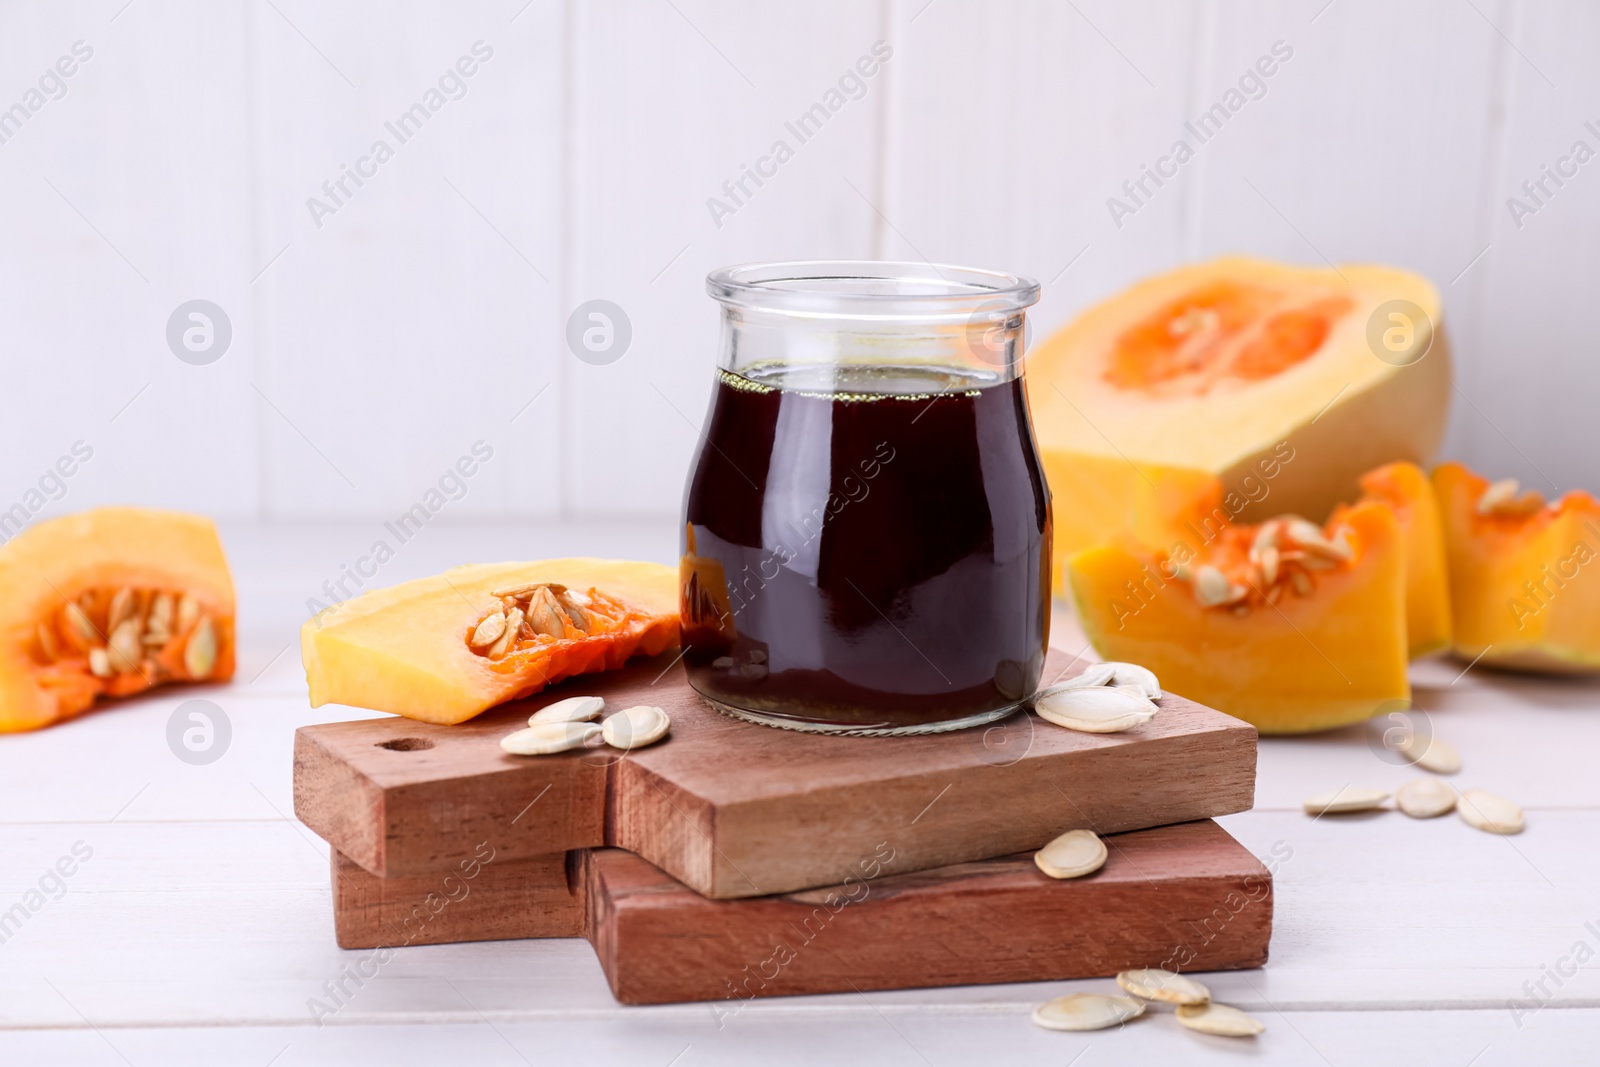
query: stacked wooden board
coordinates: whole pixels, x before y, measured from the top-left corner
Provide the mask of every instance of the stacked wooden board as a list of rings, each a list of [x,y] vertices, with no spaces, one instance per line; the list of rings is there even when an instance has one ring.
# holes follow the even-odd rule
[[[986,729],[902,738],[847,738],[779,731],[722,717],[698,700],[678,664],[665,657],[571,682],[453,727],[381,718],[301,728],[295,747],[295,795],[297,816],[332,845],[335,923],[340,945],[349,948],[524,937],[588,936],[619,999],[630,1003],[1091,976],[1139,965],[1215,969],[1263,964],[1271,922],[1271,875],[1209,818],[1250,808],[1254,785],[1255,729],[1169,693],[1152,723],[1115,735],[1063,731],[1025,713]],[[673,718],[668,740],[632,754],[600,748],[532,759],[505,754],[497,743],[547,701],[591,693],[613,708],[656,703]],[[1052,881],[1033,866],[1030,851],[1074,827],[1106,834],[1111,857],[1101,872],[1075,881]],[[1069,669],[1069,658],[1052,653],[1046,679]]]

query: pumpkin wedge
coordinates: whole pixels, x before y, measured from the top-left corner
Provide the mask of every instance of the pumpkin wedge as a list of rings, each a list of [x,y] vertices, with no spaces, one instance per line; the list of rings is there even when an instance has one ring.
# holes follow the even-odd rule
[[[1383,462],[1428,460],[1442,435],[1452,389],[1438,293],[1426,279],[1406,271],[1367,264],[1315,269],[1246,258],[1223,258],[1154,276],[1087,310],[1028,356],[1029,400],[1044,468],[1057,503],[1055,558],[1128,534],[1153,548],[1170,548],[1172,528],[1223,506],[1226,521],[1255,522],[1290,511],[1322,522],[1337,503],[1355,498],[1358,476]]]
[[[1600,672],[1600,504],[1589,492],[1573,491],[1549,505],[1537,491],[1519,492],[1514,480],[1491,483],[1459,463],[1445,463],[1434,470],[1432,480],[1442,520],[1449,567],[1456,656],[1496,667],[1563,673]]]
[[[1413,659],[1450,648],[1452,636],[1450,586],[1441,521],[1429,476],[1415,464],[1400,462],[1377,468],[1361,477],[1362,501],[1385,504],[1396,514],[1405,548],[1406,608],[1409,654]],[[1336,522],[1348,509],[1342,507],[1334,512]]]
[[[213,522],[197,515],[128,507],[107,507],[37,523],[0,546],[0,733],[33,729],[79,715],[102,697],[125,697],[167,682],[223,681],[233,676],[235,595],[226,559]]]
[[[635,654],[653,655],[678,645],[677,574],[673,568],[653,563],[571,558],[529,562],[467,565],[435,576],[365,593],[320,612],[301,626],[301,646],[312,706],[337,703],[383,711],[438,724],[460,723],[495,705],[532,694],[550,684],[578,674],[615,669]]]
[[[1363,502],[1324,528],[1290,515],[1255,526],[1229,525],[1203,546],[1159,554],[1130,542],[1087,549],[1070,559],[1067,570],[1084,630],[1103,659],[1136,662],[1156,672],[1165,688],[1252,722],[1262,733],[1296,733],[1326,729],[1370,717],[1391,701],[1408,699],[1404,545],[1395,514],[1384,504]]]

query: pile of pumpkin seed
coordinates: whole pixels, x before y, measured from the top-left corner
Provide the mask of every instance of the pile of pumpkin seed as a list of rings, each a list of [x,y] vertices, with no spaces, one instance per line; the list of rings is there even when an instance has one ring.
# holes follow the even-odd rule
[[[1506,835],[1519,834],[1525,827],[1524,813],[1518,804],[1500,795],[1476,788],[1458,792],[1452,784],[1437,777],[1425,777],[1405,783],[1396,790],[1394,797],[1398,810],[1411,817],[1421,819],[1435,818],[1455,810],[1468,825],[1485,832]],[[1302,803],[1306,813],[1314,816],[1381,810],[1391,796],[1386,790],[1346,787],[1339,790],[1310,797]],[[1462,761],[1455,748],[1439,737],[1418,738],[1413,734],[1398,750],[1417,767],[1437,774],[1455,774],[1461,770]]]
[[[1265,1031],[1262,1023],[1239,1009],[1213,1002],[1207,986],[1183,975],[1157,968],[1122,971],[1116,977],[1116,982],[1129,996],[1118,996],[1088,993],[1075,993],[1050,1000],[1036,1008],[1032,1018],[1036,1024],[1047,1029],[1069,1031],[1093,1031],[1120,1025],[1144,1014],[1149,1002],[1173,1004],[1178,1022],[1190,1030],[1218,1036],[1250,1037]]]
[[[670,728],[670,719],[661,707],[646,705],[629,707],[608,717],[602,722],[596,722],[605,707],[603,697],[582,696],[563,699],[540,709],[530,717],[528,727],[508,735],[500,741],[501,748],[512,754],[530,756],[554,754],[581,747],[597,736],[608,746],[626,751],[651,745],[665,737]]]

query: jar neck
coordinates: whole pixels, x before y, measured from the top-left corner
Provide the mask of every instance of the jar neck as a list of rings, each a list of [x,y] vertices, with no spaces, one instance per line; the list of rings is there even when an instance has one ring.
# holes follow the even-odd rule
[[[718,365],[722,370],[753,379],[775,378],[823,383],[833,378],[860,379],[866,371],[883,370],[885,380],[893,380],[896,367],[927,377],[927,372],[948,372],[953,382],[1001,383],[1022,376],[1027,324],[1024,310],[1009,309],[954,316],[892,314],[832,316],[723,305]]]

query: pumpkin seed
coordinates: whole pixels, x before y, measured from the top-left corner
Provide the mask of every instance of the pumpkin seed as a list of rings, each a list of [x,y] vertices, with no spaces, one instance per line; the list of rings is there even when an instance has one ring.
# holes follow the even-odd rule
[[[47,622],[41,622],[36,625],[38,643],[42,654],[48,662],[53,662],[59,658],[61,650],[54,626]]]
[[[542,708],[533,714],[528,721],[530,726],[551,722],[587,722],[596,719],[604,707],[604,699],[593,696],[581,696],[563,699]]]
[[[1254,551],[1261,552],[1268,548],[1277,549],[1279,544],[1280,523],[1273,521],[1269,521],[1262,524],[1258,529],[1253,539],[1252,547]]]
[[[1487,515],[1495,512],[1513,501],[1519,490],[1519,482],[1514,477],[1493,482],[1486,489],[1478,501],[1477,510],[1480,515]]]
[[[1455,774],[1462,768],[1462,761],[1454,747],[1436,736],[1422,737],[1413,734],[1400,745],[1401,754],[1422,769],[1438,774]]]
[[[557,595],[558,602],[575,628],[581,632],[588,633],[593,629],[593,622],[589,612],[585,610],[585,605],[581,603],[568,591]]]
[[[82,607],[78,603],[69,602],[64,609],[64,614],[73,630],[84,642],[92,642],[99,638],[98,632]]]
[[[200,606],[197,600],[191,595],[185,593],[180,598],[176,606],[177,623],[176,630],[181,633],[186,632],[198,620],[200,612]]]
[[[504,630],[489,648],[487,652],[488,658],[497,659],[501,658],[507,653],[523,626],[524,616],[520,608],[512,608],[506,617]]]
[[[114,673],[112,669],[107,651],[103,648],[91,648],[88,654],[88,661],[91,672],[97,677],[108,678]]]
[[[657,742],[669,732],[670,719],[660,707],[641,705],[625,709],[609,717],[601,724],[602,740],[611,747],[626,750],[641,748]]]
[[[1043,1028],[1062,1031],[1093,1031],[1115,1026],[1142,1015],[1146,1009],[1144,1003],[1133,998],[1083,993],[1074,993],[1048,1001],[1036,1008],[1032,1017],[1034,1023]]]
[[[1182,975],[1159,968],[1149,968],[1123,971],[1116,976],[1117,983],[1126,991],[1140,998],[1181,1005],[1205,1005],[1210,999],[1209,989],[1202,984]]]
[[[1142,694],[1131,689],[1101,686],[1076,688],[1052,692],[1034,700],[1034,708],[1040,717],[1056,725],[1083,732],[1098,733],[1118,732],[1148,722],[1155,717],[1158,708]]]
[[[1370,789],[1354,789],[1346,787],[1332,793],[1320,794],[1306,799],[1303,803],[1307,814],[1316,815],[1359,812],[1378,808],[1389,799],[1390,794],[1382,790]]]
[[[1035,701],[1059,692],[1088,687],[1102,688],[1112,685],[1116,674],[1115,665],[1110,663],[1095,663],[1087,666],[1082,673],[1066,681],[1055,684],[1035,694]]]
[[[512,754],[533,756],[559,753],[583,746],[588,741],[601,733],[601,726],[588,722],[545,722],[515,732],[503,738],[500,743],[502,749]]]
[[[1181,1005],[1174,1011],[1181,1025],[1195,1031],[1217,1036],[1242,1037],[1254,1036],[1264,1032],[1265,1027],[1259,1020],[1237,1009],[1221,1004],[1208,1003],[1200,1005]]]
[[[711,665],[713,669],[720,670],[726,670],[732,668],[735,662],[731,656],[722,656],[714,659]]]
[[[1406,815],[1420,819],[1433,818],[1447,813],[1456,807],[1457,799],[1456,792],[1448,783],[1436,778],[1423,778],[1408,782],[1397,789],[1395,797],[1398,808]]]
[[[171,593],[162,592],[157,594],[152,598],[147,626],[151,629],[156,630],[170,631],[174,619],[175,601]]]
[[[565,636],[565,630],[562,624],[563,616],[554,596],[547,587],[540,587],[532,596],[526,616],[529,628],[536,634],[546,635],[558,640]]]
[[[1233,598],[1233,585],[1216,566],[1205,564],[1195,569],[1194,576],[1195,599],[1202,606],[1219,606],[1230,602]]]
[[[217,636],[212,620],[207,616],[202,616],[187,641],[184,652],[184,666],[187,677],[198,680],[209,677],[215,665],[217,654]]]
[[[1462,793],[1457,803],[1457,810],[1463,820],[1475,828],[1486,832],[1507,835],[1520,833],[1524,829],[1525,823],[1523,811],[1517,804],[1501,796],[1479,789],[1470,789]]]
[[[1310,597],[1315,589],[1313,583],[1308,574],[1300,571],[1294,571],[1291,576],[1291,583],[1296,594],[1302,597]]]
[[[107,631],[113,632],[127,619],[133,614],[136,606],[134,589],[130,587],[124,587],[117,590],[112,596],[108,610]]]
[[[1267,586],[1275,585],[1279,574],[1280,558],[1278,550],[1274,547],[1269,546],[1258,550],[1258,560],[1261,570],[1263,584]]]
[[[482,649],[494,644],[506,630],[506,617],[501,611],[495,611],[478,623],[469,640],[470,646],[475,649]]]
[[[1037,868],[1050,877],[1057,879],[1072,879],[1093,873],[1103,866],[1108,856],[1107,846],[1093,831],[1080,829],[1067,832],[1055,838],[1037,852],[1034,857]]]
[[[1155,674],[1147,668],[1130,662],[1113,661],[1107,664],[1113,671],[1111,683],[1116,687],[1136,690],[1151,701],[1159,700],[1162,695],[1158,680]]]
[[[136,672],[143,655],[143,649],[139,622],[137,618],[126,618],[114,629],[108,644],[109,663],[117,673],[130,674]]]

